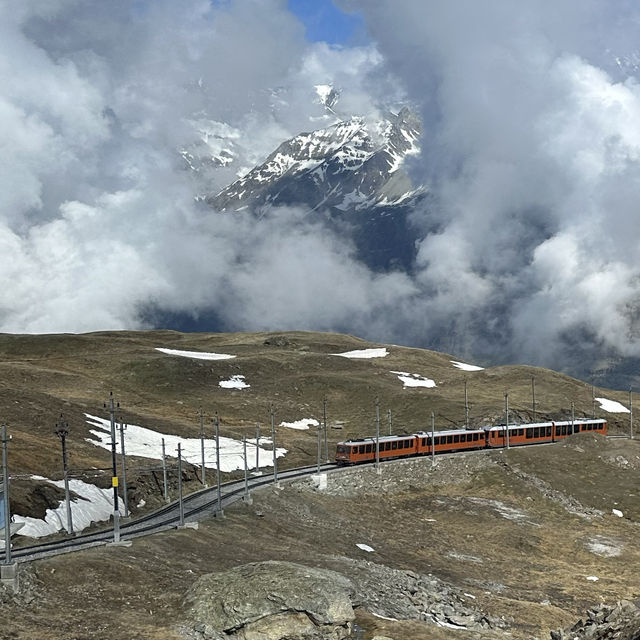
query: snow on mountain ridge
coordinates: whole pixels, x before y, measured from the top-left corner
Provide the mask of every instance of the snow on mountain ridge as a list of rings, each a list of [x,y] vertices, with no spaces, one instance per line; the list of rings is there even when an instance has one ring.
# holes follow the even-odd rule
[[[207,202],[219,211],[236,210],[246,207],[263,208],[278,204],[286,205],[299,204],[315,209],[321,206],[343,212],[360,209],[381,203],[387,206],[409,199],[420,191],[415,190],[406,176],[394,180],[394,175],[401,167],[406,157],[419,151],[417,142],[421,132],[420,121],[405,107],[398,115],[390,114],[384,120],[368,123],[364,118],[356,116],[326,128],[298,135],[284,142],[261,164],[217,194],[207,198]],[[328,86],[322,86],[321,95],[327,94]]]

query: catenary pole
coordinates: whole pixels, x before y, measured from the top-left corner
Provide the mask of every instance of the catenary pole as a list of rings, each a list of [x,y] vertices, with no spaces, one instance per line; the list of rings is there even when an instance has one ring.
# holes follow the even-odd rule
[[[162,438],[162,458],[163,480],[163,494],[165,502],[169,501],[168,490],[167,465],[166,463],[165,440],[166,439]]]
[[[128,426],[126,423],[120,422],[120,435],[121,457],[122,467],[123,489],[122,487],[123,495],[124,517],[128,518],[130,514],[129,512],[127,488],[126,463],[125,438],[125,432]]]
[[[244,434],[242,438],[243,446],[243,450],[244,472],[244,496],[245,502],[249,496],[248,485],[248,471],[247,448],[247,444],[246,437]]]
[[[375,400],[376,416],[376,462],[375,464],[376,472],[380,473],[380,427],[379,404],[379,399],[377,395]]]
[[[118,497],[118,482],[116,456],[116,439],[115,414],[116,408],[119,408],[119,403],[114,402],[113,392],[110,392],[109,403],[108,407],[110,418],[111,444],[112,454],[112,478],[113,496],[114,508],[113,512],[114,528],[114,542],[117,543],[120,541],[120,531]]]
[[[11,537],[10,494],[10,488],[9,484],[10,480],[8,470],[8,443],[11,437],[7,437],[7,429],[6,425],[2,425],[1,429],[2,451],[4,497],[5,543],[5,553],[4,564],[11,565]]]
[[[274,472],[273,481],[275,485],[278,481],[277,468],[277,458],[276,443],[275,420],[275,415],[273,405],[270,405],[270,414],[271,430],[273,453],[273,466]]]
[[[321,424],[318,424],[317,429],[317,473],[320,473],[321,458],[322,448],[322,429]]]
[[[68,475],[68,470],[66,444],[66,438],[69,432],[68,429],[68,424],[61,415],[58,423],[56,423],[56,427],[55,434],[61,439],[63,466],[63,472],[65,495],[65,504],[67,515],[67,530],[69,534],[74,534],[72,515],[71,508]]]
[[[329,458],[328,441],[327,418],[326,417],[326,407],[327,401],[326,396],[323,399],[323,419],[324,439],[325,459],[328,464],[330,462]]]
[[[596,417],[596,406],[595,391],[595,387],[596,386],[592,385],[592,416],[594,420]]]
[[[464,390],[465,412],[465,428],[469,430],[469,416],[468,393],[468,381],[465,377],[464,384]]]
[[[260,427],[259,423],[257,424],[256,425],[256,472],[259,472],[259,449],[260,431]]]
[[[630,386],[629,392],[629,396],[630,416],[629,420],[630,432],[630,438],[633,439],[633,407],[632,390]]]
[[[432,467],[435,466],[435,418],[433,410],[431,413],[431,422],[432,446],[431,455],[432,463]]]
[[[201,484],[205,487],[207,486],[206,481],[205,458],[204,430],[204,421],[202,407],[199,410],[199,425],[200,429],[201,451]]]
[[[218,412],[216,412],[215,417],[215,429],[216,451],[216,461],[217,483],[216,491],[217,497],[217,512],[221,514],[222,512],[221,481],[220,457],[219,434],[220,426],[220,422]]]
[[[571,434],[573,434],[575,430],[575,413],[574,404],[572,401],[571,406]]]
[[[388,409],[388,421],[389,431],[389,435],[392,435],[392,410],[390,409]]]
[[[532,376],[531,380],[532,384],[532,402],[533,418],[533,422],[537,421],[536,420],[536,405],[535,380],[535,376]]]
[[[182,457],[181,444],[179,441],[177,446],[178,464],[178,489],[179,511],[179,525],[180,527],[184,526],[184,509],[183,500],[182,477]]]
[[[509,435],[509,411],[508,394],[508,390],[505,393],[505,407],[506,425],[505,429],[506,437],[506,448],[508,449],[510,448]]]

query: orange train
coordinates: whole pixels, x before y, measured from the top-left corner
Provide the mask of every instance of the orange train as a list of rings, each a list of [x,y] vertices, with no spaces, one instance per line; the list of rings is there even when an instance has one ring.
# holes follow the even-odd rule
[[[550,422],[514,425],[505,426],[495,426],[472,430],[456,430],[436,431],[433,440],[431,432],[423,432],[402,436],[384,436],[379,438],[379,456],[380,460],[487,448],[501,448],[507,446],[507,435],[509,446],[517,446],[556,442],[576,433],[587,432],[595,432],[607,435],[607,422],[603,419],[591,419],[589,420]],[[343,465],[372,461],[376,460],[376,437],[339,442],[336,451],[336,463]]]

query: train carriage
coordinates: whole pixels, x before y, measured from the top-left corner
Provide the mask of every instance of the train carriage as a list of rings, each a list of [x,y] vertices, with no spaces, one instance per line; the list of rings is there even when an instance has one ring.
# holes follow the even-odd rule
[[[435,444],[435,453],[483,448],[485,447],[485,434],[483,430],[450,430],[448,431],[437,431],[434,436]],[[416,434],[418,454],[423,455],[427,455],[433,452],[434,446],[431,433],[422,432]]]
[[[352,464],[376,460],[376,439],[372,437],[362,439],[343,442],[338,443],[336,453],[336,461],[340,464]],[[379,456],[381,460],[384,459],[397,458],[417,455],[417,441],[415,435],[408,435],[404,436],[384,436],[379,438]]]

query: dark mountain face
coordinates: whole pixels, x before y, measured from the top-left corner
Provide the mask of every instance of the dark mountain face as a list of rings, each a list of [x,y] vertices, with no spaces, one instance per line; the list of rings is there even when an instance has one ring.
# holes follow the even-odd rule
[[[410,268],[415,256],[416,232],[411,227],[408,217],[416,202],[426,194],[423,187],[415,188],[403,167],[406,157],[418,152],[417,142],[421,134],[420,120],[404,107],[397,115],[390,114],[386,119],[372,123],[356,117],[317,131],[301,134],[283,143],[260,165],[216,194],[205,198],[208,204],[221,213],[244,211],[259,217],[278,206],[294,206],[319,215],[328,226],[351,238],[357,249],[358,257],[371,268],[384,270],[395,267]]]

